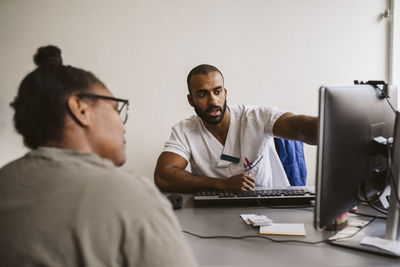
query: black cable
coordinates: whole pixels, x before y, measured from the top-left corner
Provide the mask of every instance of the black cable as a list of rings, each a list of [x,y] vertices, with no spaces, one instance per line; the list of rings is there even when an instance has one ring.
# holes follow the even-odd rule
[[[386,220],[387,218],[388,217],[382,216],[369,214],[363,213],[356,211],[349,211],[349,213],[361,216],[370,217],[378,219]]]
[[[373,196],[375,197],[371,199],[370,200],[366,194],[366,189],[368,182],[368,181],[365,182],[360,185],[360,186],[359,190],[361,191],[363,198],[359,197],[361,196],[357,194],[357,199],[361,202],[369,204],[370,203],[375,201],[379,199],[379,195]]]
[[[387,164],[386,181],[389,180],[391,186],[391,190],[395,192],[390,195],[394,195],[399,205],[400,205],[400,199],[397,185],[395,177],[393,173],[392,166],[393,168],[392,159],[392,155],[391,151],[393,146],[393,143],[389,143],[389,141],[388,140],[387,151]],[[374,201],[380,198],[384,190],[378,193],[377,197],[373,199],[369,199],[367,195],[366,194],[365,184],[363,184],[361,191],[363,195],[364,199],[363,199],[359,197],[361,196],[357,195],[358,200],[359,200],[366,203],[371,207],[379,212],[384,214],[387,215],[388,213],[387,211],[376,206],[373,202]],[[390,103],[391,102],[388,102],[392,109],[394,109],[393,108]],[[388,97],[382,92],[386,98]],[[400,140],[397,140],[397,142],[400,142]],[[377,88],[380,90],[382,89]]]
[[[396,109],[394,108],[386,95],[385,94],[385,98],[392,110],[392,111],[396,113]]]
[[[379,90],[384,97],[388,103],[392,110],[392,111],[396,113],[396,109],[393,106],[389,100],[389,96],[387,96],[384,89],[381,89],[377,86],[379,85],[372,85],[375,89]]]
[[[281,205],[283,206],[277,205],[270,205],[264,204],[259,200],[257,200],[257,204],[261,207],[263,207],[271,209],[300,209],[302,210],[310,208],[315,207],[315,204],[309,203],[311,204],[303,205]]]
[[[394,189],[395,195],[398,202],[400,203],[399,199],[396,185],[392,171],[392,157],[391,150],[393,145],[394,144],[389,142],[389,140],[388,140],[386,148],[387,148],[387,169],[386,174],[385,181],[391,181],[393,184],[392,188]],[[374,199],[368,199],[368,196],[366,195],[365,184],[361,190],[364,197],[364,199],[358,198],[360,201],[365,202],[371,207],[379,212],[384,214],[387,215],[388,213],[387,211],[376,206],[373,202],[381,197],[384,191],[384,190],[378,193],[377,197]]]
[[[366,199],[366,203],[371,207],[377,211],[383,214],[387,215],[387,211],[382,209],[378,207],[370,200],[368,198],[365,191],[365,188],[363,188],[362,192],[365,199]]]
[[[240,240],[250,238],[259,238],[268,240],[275,243],[297,243],[313,245],[323,243],[330,243],[328,242],[333,241],[340,240],[350,238],[354,236],[367,226],[373,222],[376,218],[374,216],[374,218],[364,225],[354,233],[348,236],[332,240],[328,239],[324,239],[319,241],[310,242],[312,241],[292,240],[289,239],[285,240],[277,240],[266,236],[258,235],[253,235],[233,236],[225,235],[205,236],[197,234],[184,230],[182,230],[183,233],[197,237],[203,239],[231,239]]]
[[[354,233],[348,236],[344,237],[342,237],[330,240],[328,241],[334,241],[346,239],[351,238],[356,235],[362,230],[374,221],[375,221],[376,218],[375,217],[371,219],[371,220],[361,227]]]
[[[389,98],[385,93],[383,89],[380,89],[378,88],[382,93],[384,96],[389,105],[394,113],[396,113],[396,109],[394,108],[392,104],[389,100]]]
[[[357,199],[362,202],[367,204],[371,207],[377,211],[386,215],[387,215],[387,211],[380,208],[376,206],[373,202],[374,201],[378,200],[380,195],[379,195],[373,199],[369,199],[367,195],[366,194],[366,185],[364,184],[362,184],[360,190],[364,198],[361,198],[357,193]]]
[[[234,239],[239,240],[249,238],[257,238],[266,239],[272,242],[279,243],[293,243],[312,244],[310,245],[328,242],[328,239],[312,242],[311,241],[293,240],[277,240],[266,236],[258,235],[254,235],[234,236],[224,235],[208,236],[204,236],[189,232],[189,231],[184,230],[181,232],[203,239]]]

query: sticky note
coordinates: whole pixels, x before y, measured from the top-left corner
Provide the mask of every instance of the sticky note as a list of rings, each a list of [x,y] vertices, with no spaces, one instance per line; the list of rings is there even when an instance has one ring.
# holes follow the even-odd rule
[[[305,236],[306,234],[304,226],[304,224],[294,223],[272,223],[271,225],[263,226],[261,226],[259,232],[260,234],[271,235],[286,235],[301,236]]]

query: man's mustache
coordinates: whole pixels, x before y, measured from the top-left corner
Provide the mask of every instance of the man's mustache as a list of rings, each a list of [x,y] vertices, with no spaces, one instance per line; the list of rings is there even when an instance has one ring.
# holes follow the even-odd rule
[[[214,109],[218,109],[218,110],[222,111],[222,107],[214,105],[212,105],[208,107],[206,111],[206,112],[210,111]]]

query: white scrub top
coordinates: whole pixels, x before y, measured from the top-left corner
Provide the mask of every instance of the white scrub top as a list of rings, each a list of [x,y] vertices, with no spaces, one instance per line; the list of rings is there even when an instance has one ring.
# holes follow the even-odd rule
[[[225,145],[222,145],[208,129],[204,125],[200,117],[196,115],[184,120],[173,126],[170,140],[165,143],[164,152],[173,152],[183,157],[190,163],[192,174],[202,176],[218,178],[228,178],[234,175],[242,173],[250,173],[256,180],[256,186],[263,187],[280,187],[289,186],[288,180],[275,148],[272,130],[275,122],[284,112],[274,107],[261,106],[229,105],[230,113],[230,124]],[[249,168],[245,158],[247,158],[251,166]]]

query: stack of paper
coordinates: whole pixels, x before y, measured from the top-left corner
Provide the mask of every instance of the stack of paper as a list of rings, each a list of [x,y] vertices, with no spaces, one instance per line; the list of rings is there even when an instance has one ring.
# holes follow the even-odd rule
[[[329,240],[335,240],[339,239],[348,238],[350,237],[360,230],[364,225],[368,223],[368,221],[363,220],[355,218],[349,219],[348,226],[342,230],[337,232],[335,235],[330,237]]]
[[[264,215],[250,214],[240,214],[241,218],[248,224],[255,226],[260,226],[259,234],[284,235],[304,236],[306,235],[305,231],[304,224],[290,223],[273,223],[273,221]]]
[[[248,224],[250,224],[254,226],[259,226],[268,225],[272,224],[272,220],[265,216],[266,215],[248,214],[241,214],[242,219]]]

